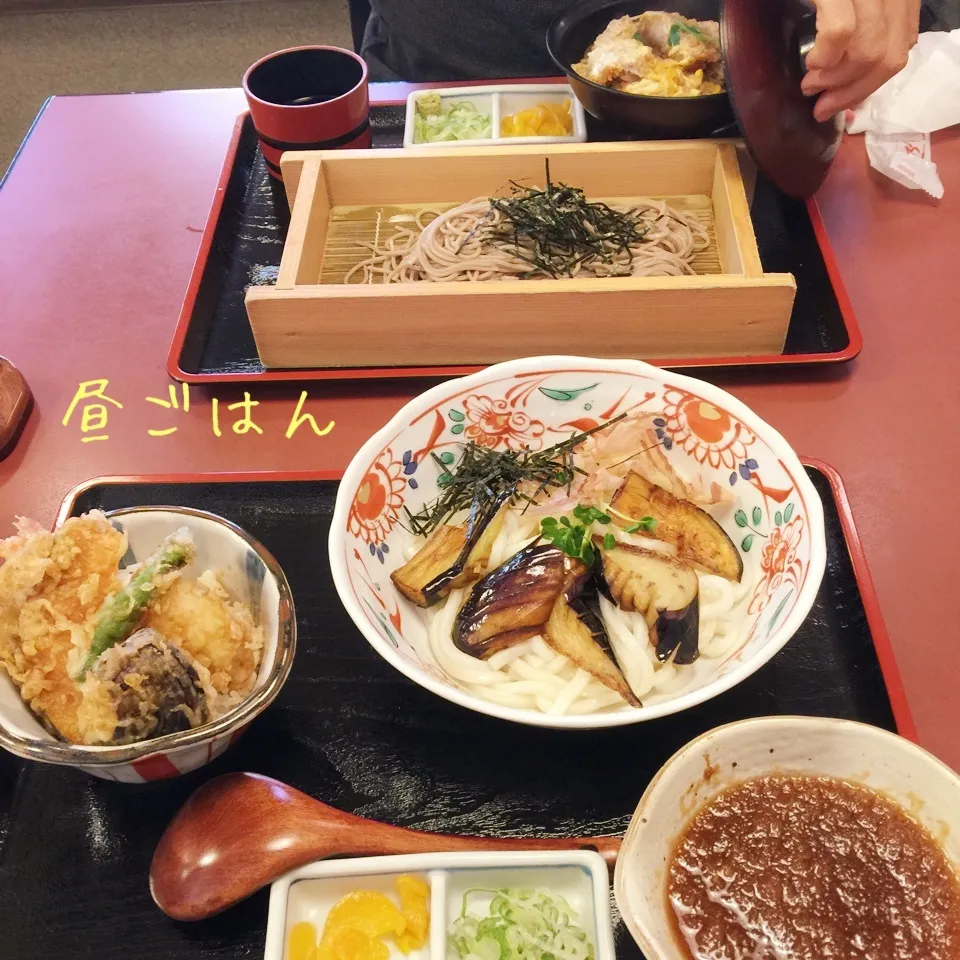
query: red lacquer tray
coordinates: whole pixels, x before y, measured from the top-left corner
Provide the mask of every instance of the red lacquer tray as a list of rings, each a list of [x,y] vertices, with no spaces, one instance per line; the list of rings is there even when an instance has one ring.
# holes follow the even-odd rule
[[[317,369],[266,369],[260,364],[242,300],[249,283],[271,283],[279,261],[288,213],[282,193],[271,180],[257,151],[255,134],[247,113],[238,119],[201,241],[201,245],[168,356],[167,370],[173,378],[190,383],[319,380],[455,376],[477,371],[479,365]],[[815,198],[804,203],[783,196],[760,176],[754,190],[752,213],[763,265],[767,272],[791,272],[797,278],[797,294],[783,355],[767,355],[657,359],[650,362],[662,367],[693,368],[801,365],[844,362],[858,355],[862,345],[861,334],[841,280]],[[400,146],[403,132],[403,98],[415,85],[376,84],[371,87],[371,123],[374,146]],[[592,141],[630,138],[591,119],[587,126]]]

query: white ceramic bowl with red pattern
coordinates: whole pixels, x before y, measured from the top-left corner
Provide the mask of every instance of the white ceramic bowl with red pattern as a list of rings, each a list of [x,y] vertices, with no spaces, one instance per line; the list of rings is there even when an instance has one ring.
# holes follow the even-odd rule
[[[128,547],[122,566],[133,564],[150,555],[165,537],[184,527],[188,527],[198,552],[191,566],[197,573],[214,568],[233,598],[245,602],[263,633],[264,644],[257,678],[252,692],[232,710],[196,728],[132,744],[109,746],[86,746],[56,740],[25,705],[5,671],[0,671],[0,746],[21,758],[78,768],[103,779],[133,783],[172,778],[195,770],[219,756],[240,737],[252,720],[275,699],[290,672],[296,648],[296,620],[290,588],[278,563],[264,546],[232,522],[209,512],[180,507],[147,506],[115,510],[106,514],[113,525],[126,534]]]
[[[765,664],[790,640],[811,609],[825,569],[826,550],[822,504],[799,459],[781,435],[730,394],[708,383],[632,360],[605,360],[558,356],[525,358],[492,366],[476,374],[440,384],[411,401],[361,448],[346,470],[340,486],[329,541],[332,575],[341,600],[362,635],[383,658],[413,681],[457,705],[514,722],[560,728],[595,728],[635,723],[681,711],[730,690]],[[438,496],[444,466],[454,471],[466,441],[499,450],[541,450],[624,414],[643,414],[670,468],[700,489],[716,491],[718,502],[707,509],[735,546],[743,567],[736,608],[724,625],[728,640],[721,655],[703,655],[687,668],[679,690],[642,697],[642,706],[614,705],[593,713],[559,714],[494,702],[452,674],[428,633],[429,615],[400,595],[389,577],[411,554],[411,536],[403,518]]]

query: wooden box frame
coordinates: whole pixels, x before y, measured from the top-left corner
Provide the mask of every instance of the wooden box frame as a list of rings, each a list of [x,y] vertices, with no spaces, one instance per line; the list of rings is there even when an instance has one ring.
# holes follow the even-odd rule
[[[527,355],[563,353],[651,359],[672,356],[714,356],[782,353],[795,293],[793,275],[763,273],[734,145],[712,141],[690,141],[406,150],[290,152],[280,161],[292,216],[275,285],[250,287],[245,303],[262,364],[276,368],[490,363]],[[711,199],[721,274],[675,277],[497,281],[488,283],[340,284],[318,283],[331,212],[335,207],[454,203],[495,192],[511,180],[542,183],[545,158],[549,158],[552,180],[582,187],[589,197],[667,197],[705,195]]]

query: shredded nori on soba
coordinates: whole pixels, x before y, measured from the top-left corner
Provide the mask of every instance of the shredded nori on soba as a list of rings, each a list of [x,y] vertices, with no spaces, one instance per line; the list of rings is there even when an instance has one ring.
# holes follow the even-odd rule
[[[617,254],[630,253],[630,247],[641,243],[651,226],[630,213],[614,210],[605,203],[587,201],[583,189],[550,182],[549,160],[545,160],[547,185],[542,189],[527,187],[511,182],[512,196],[504,198],[490,198],[491,207],[502,215],[504,221],[489,228],[488,237],[508,247],[512,255],[531,264],[532,269],[525,279],[542,273],[554,278],[573,275],[577,267],[598,263],[611,263]]]

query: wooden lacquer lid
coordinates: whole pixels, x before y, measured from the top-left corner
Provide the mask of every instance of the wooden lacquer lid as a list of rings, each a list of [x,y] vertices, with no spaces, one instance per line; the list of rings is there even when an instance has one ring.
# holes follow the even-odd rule
[[[842,114],[822,123],[813,118],[814,98],[804,96],[800,86],[804,73],[804,58],[815,36],[815,9],[807,0],[724,0],[721,17],[721,34],[727,90],[740,131],[759,168],[786,194],[799,198],[810,197],[821,185],[837,150],[842,133]]]

